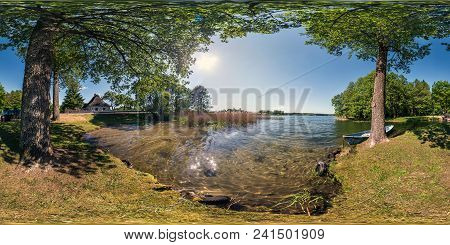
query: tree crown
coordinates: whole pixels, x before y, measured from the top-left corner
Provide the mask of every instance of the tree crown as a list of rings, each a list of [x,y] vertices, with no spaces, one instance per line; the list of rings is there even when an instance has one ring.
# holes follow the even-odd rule
[[[341,55],[348,52],[349,56],[355,55],[359,59],[375,61],[379,47],[385,47],[392,54],[389,58],[389,67],[399,70],[409,71],[409,67],[412,62],[429,54],[431,44],[426,41],[432,38],[439,38],[448,36],[449,32],[448,11],[448,5],[444,3],[423,3],[419,4],[397,3],[356,3],[346,6],[339,5],[313,8],[305,12],[301,12],[298,20],[302,22],[306,33],[310,38],[306,43],[318,45],[327,49],[330,54]]]

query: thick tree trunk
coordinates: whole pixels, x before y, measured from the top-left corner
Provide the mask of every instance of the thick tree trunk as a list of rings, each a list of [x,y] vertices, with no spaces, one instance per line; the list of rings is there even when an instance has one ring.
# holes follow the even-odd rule
[[[26,56],[25,65],[25,70],[23,86],[22,111],[21,116],[21,138],[20,143],[22,151],[21,158],[21,162],[26,165],[44,164],[48,163],[52,154],[50,139],[50,99],[51,77],[53,64],[52,60],[53,38],[53,28],[50,22],[45,19],[39,19],[31,35]]]
[[[55,70],[54,69],[53,76],[53,115],[52,120],[56,121],[59,120],[60,115],[59,100],[59,75],[57,71]]]
[[[376,64],[376,75],[374,81],[374,87],[372,101],[371,105],[372,109],[371,124],[371,134],[369,138],[369,146],[372,147],[379,143],[383,142],[388,141],[385,131],[385,88],[386,80],[387,64],[388,48],[384,45],[380,44]]]

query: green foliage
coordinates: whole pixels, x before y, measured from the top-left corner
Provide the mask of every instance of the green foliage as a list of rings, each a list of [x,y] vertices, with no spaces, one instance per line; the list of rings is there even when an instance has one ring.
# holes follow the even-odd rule
[[[418,116],[429,115],[432,111],[432,105],[431,101],[432,96],[428,84],[424,81],[415,80],[414,82],[408,83],[407,79],[403,76],[391,72],[387,74],[386,83],[386,117],[393,118],[404,116]],[[345,91],[333,97],[332,102],[337,116],[361,120],[368,120],[371,116],[371,102],[370,95],[373,90],[373,79],[375,72],[373,71],[366,76],[360,78],[355,82],[350,82]]]
[[[5,109],[19,110],[21,109],[22,99],[22,91],[20,90],[14,90],[6,94],[5,97],[6,100]]]
[[[130,95],[126,94],[119,93],[112,91],[107,91],[102,98],[103,99],[107,101],[111,104],[113,110],[135,110],[136,108],[135,104],[136,104],[135,100],[132,99]]]
[[[97,83],[102,77],[116,85],[122,82],[126,82],[138,77],[143,77],[172,72],[183,75],[187,73],[187,68],[194,60],[188,56],[198,50],[202,37],[200,27],[195,28],[191,25],[191,21],[194,17],[190,14],[181,12],[182,8],[175,7],[167,9],[163,8],[156,8],[148,4],[127,5],[118,3],[99,6],[92,4],[80,4],[73,2],[64,3],[46,3],[44,9],[33,3],[2,4],[0,36],[6,37],[9,42],[1,47],[15,47],[23,57],[35,21],[39,19],[58,24],[55,40],[55,61],[61,73],[66,74],[76,73]],[[176,31],[179,35],[170,35]],[[175,21],[166,21],[170,19]]]
[[[332,98],[332,103],[335,108],[335,115],[360,120],[369,118],[371,114],[370,95],[373,90],[373,83],[374,71],[366,76],[360,78],[355,82],[350,82],[346,90],[340,94]]]
[[[207,89],[204,87],[200,85],[198,85],[192,90],[191,95],[191,109],[198,112],[207,112],[210,108],[210,102],[211,98],[209,93]]]
[[[388,73],[387,77],[386,86],[386,101],[385,106],[386,104],[385,112],[386,116],[390,118],[396,118],[402,116],[409,115],[412,113],[408,113],[408,109],[411,105],[410,100],[409,85],[407,80],[404,76],[400,76],[396,74],[392,73]]]
[[[416,79],[408,86],[410,95],[409,94],[410,110],[411,110],[410,115],[413,116],[421,116],[428,115],[432,113],[431,94],[429,85],[424,80],[420,81]]]
[[[319,6],[308,11],[300,12],[300,19],[309,37],[307,44],[315,44],[327,49],[330,54],[340,55],[348,51],[350,56],[355,55],[358,59],[375,61],[380,47],[385,47],[392,54],[389,59],[389,67],[401,70],[408,71],[411,63],[429,54],[430,43],[426,42],[430,37],[444,37],[449,35],[448,20],[448,7],[438,4],[423,4],[419,6],[412,4],[376,3],[354,3],[347,5],[338,5],[327,7]]]
[[[241,37],[250,32],[272,33],[292,25],[280,20],[281,12],[277,10],[286,6],[281,4],[276,7],[264,4],[213,3],[215,4],[148,2],[135,2],[131,3],[112,2],[97,4],[85,2],[68,1],[64,2],[46,2],[40,3],[28,2],[0,3],[0,37],[5,38],[0,45],[0,49],[13,48],[24,60],[30,36],[38,19],[49,25],[54,25],[54,68],[61,76],[61,83],[64,87],[66,78],[74,77],[95,82],[104,79],[112,84],[114,90],[130,92],[142,99],[146,95],[140,91],[133,91],[133,87],[146,87],[162,91],[165,84],[175,79],[180,80],[190,74],[190,67],[194,62],[193,53],[205,50],[213,35],[218,35],[224,41],[232,37]]]
[[[0,84],[0,111],[3,110],[4,107],[6,103],[5,96],[5,92],[4,88],[2,84]]]
[[[369,2],[367,3],[336,4],[328,7],[318,6],[294,15],[293,21],[301,21],[309,40],[305,43],[318,45],[326,49],[330,54],[337,55],[348,53],[349,58],[355,56],[359,59],[376,62],[379,82],[385,83],[384,78],[387,69],[401,70],[408,72],[411,64],[415,61],[424,57],[430,53],[430,38],[440,38],[449,36],[448,19],[448,6],[444,3],[423,3],[419,4],[397,3]],[[343,95],[333,98],[332,102],[336,109],[337,114],[358,119],[367,119],[371,116],[370,95],[379,96],[374,98],[385,100],[383,101],[391,107],[385,113],[389,117],[402,115],[405,105],[395,100],[405,95],[402,91],[385,94],[390,97],[383,98],[380,87],[372,93],[368,90],[373,85],[363,81],[355,83],[356,89],[349,88]],[[409,113],[421,115],[428,113],[430,100],[421,82],[413,85],[410,96],[421,96],[410,105],[413,110]],[[383,104],[375,114],[379,117],[382,117]],[[399,84],[393,83],[391,88],[386,88],[391,91],[397,89]],[[375,123],[371,127],[382,127],[383,123]],[[384,137],[373,134],[374,139]],[[373,122],[385,120],[384,118],[378,118]]]
[[[148,95],[146,103],[146,109],[147,111],[156,113],[163,117],[167,117],[168,116],[174,112],[174,106],[172,102],[172,94],[169,92],[164,90],[162,91],[154,91]]]
[[[171,93],[167,91],[163,91],[161,94],[161,106],[164,114],[165,113],[170,113],[174,111],[174,108],[172,107],[171,98],[172,97]]]
[[[22,92],[19,90],[14,90],[10,92],[6,92],[1,83],[0,85],[0,111],[6,109],[16,110],[20,110],[21,108]]]
[[[158,78],[158,77],[151,79],[142,79],[136,83],[130,91],[130,93],[135,94],[135,101],[137,108],[142,111],[152,112],[154,116],[158,116],[160,120],[168,120],[174,115],[179,116],[181,112],[189,108],[190,104],[190,91],[186,86],[187,83],[180,80],[172,76],[173,77]],[[165,79],[165,82],[158,81],[158,79]]]
[[[80,92],[81,90],[80,85],[77,81],[73,80],[70,80],[70,82],[66,83],[67,88],[66,95],[62,104],[61,109],[62,111],[69,110],[77,110],[82,109],[82,108],[84,104],[84,100]]]
[[[183,111],[189,109],[190,105],[190,100],[191,90],[184,85],[182,84],[178,84],[170,89],[172,95],[171,99],[172,98],[171,102],[173,105],[173,109],[175,114],[177,115]]]
[[[433,84],[432,89],[432,100],[434,112],[434,114],[441,115],[447,113],[449,113],[450,107],[450,83],[447,81],[438,81]]]
[[[115,109],[120,110],[135,110],[136,108],[136,104],[132,97],[130,95],[126,94],[117,94],[117,103],[118,107]]]
[[[113,91],[108,91],[103,95],[102,99],[106,101],[108,101],[111,106],[113,110],[117,107],[118,103],[117,97],[117,93],[116,93]]]

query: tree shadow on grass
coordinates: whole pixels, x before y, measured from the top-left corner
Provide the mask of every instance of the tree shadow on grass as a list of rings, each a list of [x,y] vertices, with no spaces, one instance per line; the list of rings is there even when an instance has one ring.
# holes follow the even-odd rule
[[[20,134],[19,130],[20,124],[19,122],[4,122],[0,124],[0,155],[6,162],[11,163],[18,163],[19,159],[19,153],[20,149],[19,144]]]
[[[429,142],[431,147],[438,147],[444,149],[450,149],[450,138],[449,140],[450,126],[446,123],[434,123],[424,127],[415,128],[417,129],[413,130],[414,134],[415,133],[422,142],[422,143]]]
[[[115,165],[111,160],[108,154],[104,153],[103,151],[92,145],[83,138],[86,132],[81,127],[73,125],[63,124],[52,124],[51,130],[52,140],[52,144],[54,148],[54,158],[53,167],[55,168],[60,172],[67,173],[76,177],[80,177],[84,174],[94,173],[100,169],[110,169],[115,167]]]
[[[86,174],[94,173],[100,169],[110,169],[116,167],[107,154],[87,142],[83,138],[85,132],[81,127],[73,125],[63,124],[51,124],[51,138],[54,154],[51,165],[56,171],[69,174],[78,178]],[[19,155],[20,149],[19,145],[20,133],[20,123],[15,122],[11,123],[0,123],[0,134],[2,146],[0,154],[7,163],[17,164],[19,161]]]
[[[393,138],[394,137],[400,136],[407,132],[408,131],[414,131],[420,128],[426,127],[432,124],[435,124],[436,122],[428,118],[420,117],[414,117],[406,119],[406,122],[398,123],[394,123],[394,128],[390,134],[388,135]],[[386,124],[392,124],[388,122],[387,122]]]
[[[390,135],[390,137],[396,137],[404,134],[405,132],[410,131],[414,133],[422,143],[431,142],[430,147],[438,147],[444,149],[450,149],[450,139],[449,141],[450,126],[446,123],[440,122],[434,118],[418,117],[413,118],[408,118],[405,123],[397,123],[393,131]]]

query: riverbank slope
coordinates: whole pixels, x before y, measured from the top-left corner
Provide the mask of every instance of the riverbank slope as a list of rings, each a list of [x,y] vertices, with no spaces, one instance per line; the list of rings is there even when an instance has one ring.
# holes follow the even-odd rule
[[[432,148],[429,143],[422,143],[411,131],[396,137],[389,142],[371,149],[356,149],[356,153],[339,158],[332,169],[343,185],[343,193],[333,201],[333,206],[325,215],[315,216],[238,212],[209,207],[183,199],[176,191],[157,191],[158,183],[154,177],[128,168],[117,158],[84,142],[82,137],[85,132],[98,128],[100,124],[92,122],[92,117],[83,116],[78,119],[52,125],[52,140],[58,160],[53,167],[42,169],[29,169],[13,164],[17,161],[18,143],[18,123],[0,123],[0,224],[18,223],[49,224],[176,224],[249,224],[342,223],[367,223],[371,224],[392,223],[416,223],[449,224],[450,173],[448,163],[450,159],[450,151],[436,147]]]

